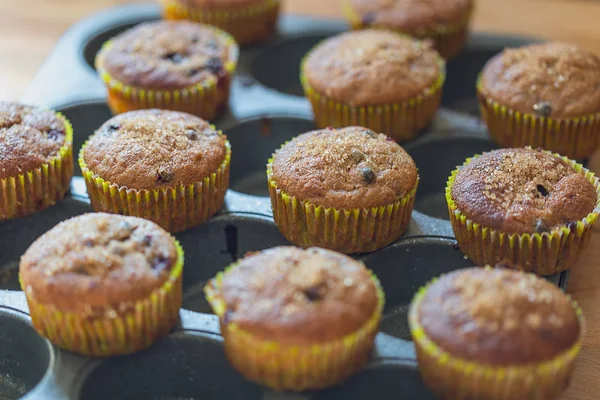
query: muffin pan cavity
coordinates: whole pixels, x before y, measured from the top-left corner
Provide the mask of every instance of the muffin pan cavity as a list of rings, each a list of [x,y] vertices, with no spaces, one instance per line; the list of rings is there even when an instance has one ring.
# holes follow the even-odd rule
[[[23,397],[35,387],[44,377],[53,362],[54,357],[51,345],[37,334],[24,314],[10,308],[0,307],[0,399],[18,399]]]
[[[273,222],[265,169],[271,154],[294,136],[315,129],[309,102],[302,96],[299,74],[301,60],[312,47],[325,38],[349,29],[343,22],[285,15],[280,21],[278,36],[260,45],[242,48],[237,73],[232,83],[229,110],[213,123],[228,136],[232,147],[230,186],[223,210],[207,222],[191,230],[176,235],[185,250],[184,291],[182,321],[172,334],[141,354],[104,360],[95,360],[56,350],[56,364],[47,342],[36,335],[24,315],[21,320],[8,311],[0,313],[0,398],[17,399],[23,392],[9,392],[9,387],[34,389],[25,399],[63,400],[126,399],[134,398],[155,400],[226,399],[318,400],[325,399],[403,398],[427,400],[432,398],[420,380],[406,318],[409,304],[416,290],[441,273],[472,265],[454,244],[443,191],[450,172],[468,157],[495,148],[478,117],[474,86],[480,69],[488,59],[508,46],[524,44],[527,40],[474,33],[462,54],[449,63],[442,105],[434,120],[415,141],[402,144],[415,160],[421,177],[414,211],[407,231],[400,240],[377,252],[356,256],[377,274],[387,295],[386,307],[372,362],[366,369],[341,386],[322,391],[297,394],[275,393],[248,382],[230,367],[224,354],[216,316],[212,315],[202,292],[206,282],[246,253],[288,244]],[[83,21],[66,34],[30,86],[22,101],[60,110],[74,123],[74,157],[88,137],[111,116],[105,101],[105,88],[93,69],[94,59],[103,42],[134,24],[160,18],[159,6],[155,4],[125,6],[109,10]],[[80,170],[76,168],[70,195],[56,206],[29,217],[0,223],[0,236],[5,239],[0,246],[0,288],[13,290],[0,293],[0,306],[26,309],[16,272],[20,257],[36,238],[64,219],[91,211]],[[565,288],[567,272],[550,279]],[[5,375],[14,378],[15,385],[4,387]],[[41,379],[49,365],[48,377]]]

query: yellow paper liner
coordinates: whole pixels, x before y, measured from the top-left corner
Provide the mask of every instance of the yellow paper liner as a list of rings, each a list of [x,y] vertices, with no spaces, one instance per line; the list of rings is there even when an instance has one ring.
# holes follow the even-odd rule
[[[548,276],[564,271],[572,266],[589,243],[594,225],[600,212],[600,180],[590,171],[574,161],[560,155],[547,152],[561,158],[587,179],[595,188],[597,195],[597,201],[594,210],[583,219],[555,229],[550,232],[536,233],[508,233],[476,223],[463,214],[453,199],[451,193],[451,188],[460,169],[454,170],[448,180],[445,194],[449,211],[450,220],[460,249],[477,265],[494,265],[503,259],[508,260],[523,271],[533,272],[542,276]],[[469,164],[475,157],[467,159],[464,165]]]
[[[378,303],[373,314],[365,324],[356,331],[338,339],[326,342],[302,345],[284,344],[260,338],[232,323],[224,323],[227,307],[218,294],[224,274],[240,264],[234,263],[208,283],[205,290],[207,300],[220,320],[226,355],[230,363],[247,379],[276,390],[301,391],[311,389],[321,389],[339,384],[359,371],[369,360],[379,326],[385,302],[385,295],[377,277],[371,273],[371,277],[377,288]]]
[[[110,74],[104,66],[103,61],[103,53],[113,45],[111,40],[106,42],[96,58],[96,68],[100,77],[106,86],[108,93],[107,101],[112,113],[118,114],[130,111],[144,109],[166,109],[190,113],[206,120],[212,120],[220,114],[226,106],[229,98],[231,80],[236,69],[239,55],[239,48],[232,36],[216,28],[211,27],[215,34],[223,39],[226,45],[230,50],[230,59],[224,65],[226,73],[222,78],[211,77],[186,88],[167,90],[163,90],[139,87],[121,82]]]
[[[576,343],[570,348],[552,359],[540,363],[510,366],[496,366],[486,365],[452,356],[436,345],[427,335],[419,320],[418,310],[427,290],[437,279],[434,280],[418,291],[414,298],[409,311],[409,325],[415,346],[421,374],[426,385],[441,398],[461,400],[472,399],[501,400],[545,400],[558,398],[567,387],[574,368],[574,362],[581,349],[585,330],[585,321],[581,310],[573,300],[572,303],[580,323],[580,335]]]
[[[222,208],[229,183],[229,175],[231,152],[230,142],[226,140],[226,154],[225,158],[217,170],[201,180],[192,184],[181,184],[173,187],[154,189],[131,189],[106,180],[89,169],[84,159],[84,154],[88,141],[83,146],[79,155],[79,162],[91,202],[92,207],[95,211],[140,217],[153,221],[166,230],[173,233],[183,231],[198,225],[207,220]]]
[[[206,24],[215,26],[229,33],[242,45],[259,42],[269,37],[274,34],[280,7],[281,0],[265,0],[259,1],[252,5],[245,7],[234,6],[230,8],[210,9],[199,6],[191,6],[182,1],[174,0],[159,0],[163,7],[163,14],[165,19],[177,20],[186,19]]]
[[[556,119],[539,116],[532,113],[523,113],[502,105],[481,93],[481,78],[478,82],[478,97],[481,114],[484,121],[493,140],[503,147],[519,147],[530,146],[536,148],[542,148],[578,160],[588,159],[600,145],[600,112],[578,118],[562,119]]]
[[[366,208],[341,209],[330,207],[318,206],[307,201],[289,195],[279,188],[272,177],[272,157],[267,166],[267,174],[274,220],[279,229],[289,242],[301,247],[306,248],[314,246],[325,248],[347,254],[366,252],[371,252],[384,247],[396,240],[404,233],[410,221],[419,180],[418,176],[413,188],[407,195],[388,205]]]
[[[409,140],[413,138],[432,121],[439,107],[442,93],[442,89],[446,76],[444,59],[439,58],[440,75],[432,87],[425,89],[422,94],[408,100],[392,104],[372,105],[360,106],[334,100],[319,92],[310,85],[304,73],[301,74],[301,82],[306,96],[312,104],[316,126],[322,129],[329,127],[338,128],[352,126],[361,126],[387,135],[400,142]],[[308,55],[302,62],[301,70],[304,71]]]
[[[26,295],[34,328],[56,346],[79,354],[96,357],[106,357],[129,354],[142,350],[150,346],[155,340],[168,334],[179,317],[179,312],[182,302],[182,273],[184,261],[184,253],[179,243],[175,241],[177,252],[177,261],[167,280],[148,297],[131,303],[114,305],[114,309],[107,309],[102,316],[88,316],[59,310],[54,305],[39,303],[27,289],[26,284],[21,281],[21,287]],[[117,311],[123,309],[127,311]]]
[[[343,12],[352,29],[359,30],[371,28],[382,29],[392,29],[397,32],[411,36],[420,39],[430,39],[434,41],[436,49],[444,59],[449,60],[458,55],[464,46],[468,38],[469,31],[469,27],[474,8],[474,2],[471,2],[471,6],[467,14],[461,20],[454,24],[450,25],[439,25],[434,29],[425,29],[407,30],[393,29],[391,27],[365,23],[361,15],[353,7],[350,0],[343,0]]]
[[[25,173],[0,179],[0,221],[27,216],[53,205],[64,197],[70,186],[70,182],[73,175],[74,165],[72,154],[73,128],[68,120],[60,112],[55,115],[62,120],[65,127],[65,143],[59,150],[58,154],[48,162],[35,169]]]

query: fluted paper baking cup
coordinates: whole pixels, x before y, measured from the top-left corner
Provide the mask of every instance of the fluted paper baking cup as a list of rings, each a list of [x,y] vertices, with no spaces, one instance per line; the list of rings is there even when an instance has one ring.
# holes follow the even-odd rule
[[[215,26],[229,33],[241,44],[247,44],[261,41],[272,35],[275,31],[281,0],[262,0],[246,7],[235,6],[228,8],[224,7],[217,9],[204,8],[200,5],[193,6],[177,0],[159,0],[163,8],[164,19],[178,20],[185,19]]]
[[[536,400],[557,399],[567,387],[574,368],[574,362],[581,349],[585,328],[585,322],[581,311],[575,302],[572,303],[580,321],[581,331],[579,339],[572,347],[552,359],[537,363],[511,366],[497,366],[487,365],[455,357],[442,349],[428,337],[419,320],[418,309],[431,283],[416,293],[409,312],[409,324],[416,350],[421,375],[426,385],[441,398],[461,400],[466,399],[511,400],[521,399]]]
[[[387,135],[399,142],[406,141],[413,138],[433,120],[439,106],[446,74],[445,69],[445,62],[439,57],[440,75],[432,87],[425,89],[420,95],[402,102],[389,104],[360,106],[331,99],[324,94],[320,93],[311,86],[303,72],[301,76],[301,82],[306,96],[311,103],[317,127],[323,129],[328,127],[339,128],[351,126],[361,126]],[[306,56],[300,68],[304,69],[307,58]]]
[[[134,353],[150,346],[155,340],[168,334],[179,318],[179,312],[182,302],[182,273],[184,261],[184,253],[179,243],[175,241],[177,252],[177,261],[168,278],[161,287],[153,291],[149,297],[127,304],[117,304],[111,309],[104,310],[93,316],[61,311],[51,304],[44,304],[37,301],[34,294],[29,292],[21,280],[21,286],[26,295],[34,328],[56,346],[79,354],[96,357],[107,357]]]
[[[106,180],[93,171],[89,169],[84,159],[84,153],[87,146],[87,141],[83,146],[79,155],[79,162],[93,209],[98,212],[103,212],[140,217],[153,221],[170,232],[174,233],[182,231],[198,225],[207,220],[222,208],[229,183],[229,173],[231,153],[230,141],[226,141],[226,155],[220,166],[208,176],[199,181],[192,184],[181,184],[173,187],[153,189],[131,189]]]
[[[219,273],[205,288],[207,300],[220,320],[226,355],[230,363],[243,375],[248,379],[276,390],[301,391],[311,389],[321,389],[339,384],[359,371],[369,360],[385,303],[384,294],[378,279],[374,275],[370,275],[377,287],[378,303],[372,317],[357,331],[335,340],[326,342],[303,345],[284,344],[260,338],[245,330],[234,323],[225,323],[225,317],[227,310],[225,303],[217,295],[224,273]],[[235,268],[237,263],[227,268]]]
[[[582,175],[594,186],[597,194],[597,201],[594,210],[583,219],[555,229],[550,232],[536,233],[510,233],[484,226],[469,219],[458,207],[451,194],[451,188],[460,169],[454,170],[448,180],[446,190],[446,196],[451,224],[460,249],[477,265],[493,265],[502,260],[508,260],[522,270],[535,273],[542,276],[548,276],[564,271],[572,266],[589,243],[594,225],[600,212],[600,183],[597,177],[590,171],[574,161],[554,153],[553,155],[561,158]],[[468,158],[464,165],[469,164],[474,158]]]
[[[420,39],[430,39],[434,41],[436,50],[447,60],[451,59],[458,55],[464,46],[468,38],[469,28],[471,17],[473,13],[474,6],[472,1],[470,10],[461,20],[454,24],[440,24],[434,29],[428,29],[420,28],[413,30],[403,30],[395,29],[399,33],[405,34]],[[353,29],[358,30],[371,28],[392,29],[388,26],[380,26],[365,21],[361,15],[355,10],[351,3],[351,0],[344,0],[343,5],[343,13]]]
[[[237,43],[230,35],[216,28],[212,28],[217,36],[222,37],[230,51],[230,60],[224,64],[225,74],[222,78],[212,77],[185,88],[168,90],[151,89],[123,83],[109,73],[102,63],[102,52],[112,47],[112,41],[107,41],[96,59],[96,68],[100,77],[106,86],[108,93],[107,102],[114,115],[140,109],[164,109],[185,112],[195,115],[206,120],[212,120],[224,110],[228,102],[230,90],[230,84],[237,66],[239,52]]]
[[[72,153],[73,130],[69,121],[60,113],[56,113],[57,117],[61,119],[65,127],[65,143],[59,150],[58,154],[48,162],[41,165],[40,167],[24,173],[0,179],[0,221],[27,216],[53,205],[64,197],[70,186],[70,182],[73,175],[74,165]]]
[[[325,248],[347,254],[366,252],[371,252],[384,247],[396,240],[404,233],[410,221],[414,204],[419,178],[416,181],[414,186],[408,194],[392,203],[383,206],[364,208],[341,209],[330,207],[319,206],[307,201],[289,195],[279,188],[272,177],[272,158],[267,167],[267,174],[274,220],[279,229],[289,242],[301,247],[306,248],[314,246]]]
[[[478,88],[478,97],[481,114],[484,121],[493,140],[503,147],[519,147],[530,146],[536,148],[542,148],[578,160],[588,159],[600,145],[600,112],[578,118],[562,119],[555,119],[536,115],[532,113],[523,113],[507,107],[483,95]]]

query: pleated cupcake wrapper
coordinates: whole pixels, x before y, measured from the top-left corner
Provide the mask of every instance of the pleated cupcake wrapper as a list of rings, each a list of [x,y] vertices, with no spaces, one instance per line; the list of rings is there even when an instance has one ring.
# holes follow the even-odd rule
[[[478,96],[481,113],[491,137],[502,147],[519,147],[530,146],[535,148],[540,147],[560,154],[573,159],[580,160],[589,158],[600,145],[600,113],[574,118],[562,120],[538,116],[532,113],[522,113],[504,106],[493,100],[486,97],[478,89]]]
[[[186,88],[167,90],[151,89],[123,83],[111,75],[103,65],[101,53],[96,60],[96,68],[108,91],[108,102],[112,112],[118,114],[133,110],[158,108],[186,112],[208,120],[214,119],[226,105],[229,97],[230,83],[237,66],[239,51],[237,44],[231,35],[216,28],[212,28],[216,35],[222,38],[230,50],[230,60],[224,64],[226,75],[220,82],[215,78],[203,81]],[[113,45],[110,39],[103,46],[101,52],[105,51]]]
[[[25,173],[0,179],[0,221],[29,215],[53,205],[62,198],[69,189],[74,167],[72,152],[73,129],[69,121],[60,113],[55,114],[63,121],[65,128],[65,144],[59,149],[58,154],[46,163],[37,168]]]
[[[197,22],[215,26],[229,33],[241,44],[246,44],[259,41],[268,37],[275,31],[276,23],[280,8],[281,0],[263,0],[247,7],[240,7],[236,6],[229,9],[214,9],[202,8],[202,6],[191,6],[182,1],[174,0],[159,0],[163,7],[163,14],[166,19],[178,20],[183,19],[192,20]]]
[[[272,178],[272,158],[267,167],[268,181],[274,220],[282,234],[293,244],[306,248],[313,246],[326,248],[348,254],[363,252],[370,252],[388,245],[400,237],[405,231],[410,221],[419,180],[418,178],[410,192],[402,198],[388,205],[368,208],[356,208],[348,209],[328,208],[305,201],[289,195],[279,188]]]
[[[379,281],[375,275],[370,275],[377,288],[378,303],[373,314],[365,324],[356,331],[339,339],[321,343],[295,345],[291,344],[282,344],[275,341],[264,339],[245,330],[234,323],[225,323],[227,308],[219,293],[224,273],[240,264],[236,263],[217,275],[205,288],[206,298],[221,322],[221,331],[224,338],[226,356],[231,364],[248,379],[276,390],[302,391],[309,389],[318,389],[333,386],[354,375],[368,362],[378,329],[385,301],[384,294]]]
[[[427,335],[419,320],[418,309],[428,289],[435,280],[419,290],[415,296],[409,312],[409,324],[415,346],[421,374],[426,385],[442,398],[457,400],[484,399],[489,400],[514,400],[518,399],[537,400],[545,400],[557,398],[567,387],[574,368],[574,362],[581,349],[585,330],[585,321],[581,310],[573,300],[572,303],[580,322],[581,330],[580,337],[572,347],[550,360],[535,364],[508,366],[498,366],[486,365],[452,356],[436,345]]]
[[[96,357],[106,357],[129,354],[148,348],[158,338],[168,334],[178,319],[182,300],[182,273],[184,261],[184,251],[176,240],[177,261],[165,283],[148,297],[129,304],[118,304],[111,310],[105,310],[102,316],[93,316],[61,311],[51,304],[44,304],[37,301],[34,294],[30,293],[25,283],[21,280],[21,286],[26,295],[33,324],[38,333],[45,337],[58,347],[80,354]],[[85,297],[79,301],[86,302]],[[118,311],[124,309],[128,311]]]
[[[462,49],[468,37],[470,21],[473,13],[474,4],[472,4],[468,14],[455,24],[447,25],[439,25],[434,29],[426,29],[420,28],[412,31],[396,30],[399,33],[411,36],[420,39],[430,39],[434,41],[436,50],[447,60],[454,58]],[[343,12],[346,18],[354,30],[358,30],[371,28],[390,29],[389,27],[370,24],[366,23],[358,12],[351,6],[351,0],[344,0],[343,5]]]
[[[222,208],[229,183],[229,173],[231,153],[230,143],[226,141],[227,149],[225,159],[216,171],[199,181],[192,184],[181,184],[174,187],[154,189],[131,189],[106,180],[89,169],[84,159],[84,153],[88,143],[87,141],[82,148],[79,157],[79,162],[94,211],[134,216],[151,220],[170,232],[175,233],[191,228],[207,220]]]
[[[594,174],[576,162],[556,154],[552,154],[561,158],[587,179],[595,188],[597,195],[597,201],[594,210],[581,220],[548,232],[538,233],[508,233],[476,223],[463,214],[453,199],[451,193],[451,189],[458,173],[459,169],[453,171],[448,181],[446,189],[446,198],[449,210],[450,220],[460,249],[477,265],[494,265],[503,259],[507,259],[524,271],[533,272],[542,276],[552,275],[564,271],[572,266],[589,243],[592,233],[592,229],[600,212],[600,182]],[[468,158],[463,166],[470,163],[474,158]]]
[[[378,133],[384,133],[399,142],[406,141],[413,138],[431,122],[439,106],[445,77],[445,62],[439,57],[440,75],[433,85],[414,98],[401,102],[389,104],[360,106],[334,100],[319,92],[310,85],[304,73],[301,74],[301,82],[306,96],[312,105],[315,120],[317,127],[322,128],[332,127],[337,128],[352,126],[362,126]],[[302,72],[307,59],[306,56],[301,66]]]

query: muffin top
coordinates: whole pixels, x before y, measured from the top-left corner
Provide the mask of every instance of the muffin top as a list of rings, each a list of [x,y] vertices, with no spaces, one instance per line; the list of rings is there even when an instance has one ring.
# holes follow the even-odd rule
[[[373,30],[364,30],[345,33],[327,39],[311,50],[303,65],[303,74],[308,83],[318,92],[332,99],[356,105],[372,105],[392,103],[407,100],[422,94],[436,83],[444,69],[444,63],[430,41],[420,41],[392,32]]]
[[[600,112],[600,57],[569,44],[553,42],[512,49],[508,49],[492,58],[483,69],[479,88],[482,94],[503,105],[523,113],[532,113],[539,116],[560,119],[580,117]]]
[[[482,268],[475,267],[456,271],[443,276],[429,287],[418,308],[417,314],[421,325],[429,338],[443,350],[456,357],[490,365],[513,365],[548,360],[567,350],[578,341],[582,328],[575,310],[567,296],[557,287],[543,279],[514,270]]]
[[[189,5],[187,6],[200,7],[206,9],[225,9],[230,10],[231,8],[244,7],[251,6],[264,3],[264,0],[177,0],[178,3]]]
[[[346,209],[375,207],[390,204],[407,195],[415,186],[418,176],[416,165],[410,156],[395,142],[386,136],[361,127],[349,127],[340,129],[328,129],[309,132],[301,135],[289,142],[276,152],[272,164],[272,178],[278,187],[289,195],[321,206]]]
[[[492,151],[475,158],[467,165],[460,168],[451,190],[451,195],[459,210],[476,223],[506,232],[521,233],[545,232],[584,218],[595,209],[597,201],[596,191],[591,183],[562,159],[546,152],[525,148],[521,149],[504,149]]]
[[[0,101],[0,179],[25,173],[38,168],[58,156],[60,150],[66,143],[66,128],[63,120],[54,112],[16,103]]]
[[[187,21],[159,21],[140,24],[115,37],[108,46],[103,48],[98,54],[96,63],[98,67],[104,69],[115,79],[125,84],[150,89],[182,89],[210,80],[221,82],[228,74],[226,67],[228,63],[237,63],[238,48],[227,34],[212,27]]]
[[[293,247],[277,247],[245,257],[237,266],[227,271],[223,276],[217,295],[224,303],[227,310],[223,318],[225,324],[235,323],[244,330],[268,340],[274,340],[280,343],[301,344],[329,341],[349,334],[364,326],[376,311],[379,302],[377,287],[370,274],[363,264],[349,257],[329,250],[314,248],[305,250]]]
[[[180,112],[154,109],[129,112],[115,116],[102,125],[90,139],[83,151],[84,160],[89,170],[106,180],[133,189],[153,189],[192,184],[201,180],[217,170],[226,158],[228,144],[225,137],[218,132],[207,122],[195,116]]]
[[[460,23],[471,11],[473,4],[473,0],[350,0],[353,10],[360,14],[364,25],[372,25],[392,28],[397,30],[414,32],[432,30],[442,26],[454,25]]]
[[[85,313],[91,316],[120,310],[119,306],[130,307],[132,302],[145,298],[166,281],[177,261],[178,255],[174,241],[168,233],[152,222],[140,218],[98,213],[93,213],[76,217],[62,222],[36,240],[21,258],[20,273],[26,292],[44,304],[52,304],[63,312]]]

